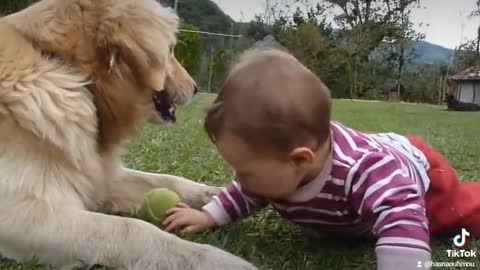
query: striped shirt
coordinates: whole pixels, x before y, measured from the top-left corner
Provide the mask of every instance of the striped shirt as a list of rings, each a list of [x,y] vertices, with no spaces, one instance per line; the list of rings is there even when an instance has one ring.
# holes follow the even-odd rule
[[[409,264],[397,269],[417,269],[417,260],[412,260],[412,252],[418,255],[418,260],[428,260],[430,256],[428,221],[426,217],[424,196],[429,185],[427,171],[429,167],[428,162],[422,152],[417,149],[404,137],[393,133],[369,134],[356,131],[336,122],[332,122],[332,151],[326,164],[319,176],[311,182],[299,188],[295,193],[285,200],[272,201],[252,196],[244,192],[239,181],[234,181],[209,203],[204,208],[220,226],[248,216],[270,204],[285,218],[296,224],[322,232],[335,232],[356,235],[375,235],[378,239],[376,247],[379,269],[394,269],[389,264],[400,261],[407,259]]]

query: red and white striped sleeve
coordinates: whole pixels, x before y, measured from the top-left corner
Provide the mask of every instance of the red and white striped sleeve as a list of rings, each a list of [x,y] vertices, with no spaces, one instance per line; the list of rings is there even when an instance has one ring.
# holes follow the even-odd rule
[[[266,207],[269,203],[265,200],[245,193],[238,181],[233,181],[230,185],[223,189],[218,195],[213,198],[211,202],[204,206],[203,210],[210,214],[215,221],[217,225],[224,225],[232,222],[238,219],[247,217],[253,214],[260,209]]]

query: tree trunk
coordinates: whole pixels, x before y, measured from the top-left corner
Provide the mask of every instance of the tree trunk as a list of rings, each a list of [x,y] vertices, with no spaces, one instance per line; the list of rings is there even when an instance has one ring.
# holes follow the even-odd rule
[[[371,6],[372,0],[367,0],[365,1],[366,3],[365,20],[365,22],[368,22],[370,19]]]
[[[442,105],[442,91],[443,81],[442,77],[440,77],[440,81],[438,89],[439,90],[438,93],[438,105]]]
[[[355,57],[354,67],[353,72],[353,85],[352,94],[352,98],[356,98],[357,97],[358,89],[358,78],[359,66],[359,62],[357,57]]]
[[[403,42],[403,40],[400,46],[400,48],[399,63],[397,79],[397,87],[398,97],[401,101],[401,92],[402,80],[402,76],[405,58],[405,48]]]
[[[408,41],[406,37],[406,30],[405,13],[405,9],[402,5],[401,16],[402,34],[401,38],[400,39],[400,52],[398,62],[399,66],[398,67],[397,84],[397,88],[398,96],[399,100],[402,100],[401,92],[402,80],[402,76],[405,60],[405,46]]]
[[[477,31],[477,47],[476,49],[477,57],[480,53],[480,26]]]
[[[353,99],[353,76],[352,65],[350,61],[348,61],[347,68],[349,80],[349,90],[350,98]]]

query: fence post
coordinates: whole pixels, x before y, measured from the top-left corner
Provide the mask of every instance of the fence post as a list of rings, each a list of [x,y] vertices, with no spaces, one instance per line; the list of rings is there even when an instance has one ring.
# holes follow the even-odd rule
[[[234,28],[234,24],[232,21],[231,24],[230,35],[231,35],[229,39],[229,45],[231,51],[233,48],[233,36]]]
[[[213,70],[214,54],[214,50],[212,47],[211,52],[210,58],[209,71],[208,88],[208,92],[211,93],[212,82]]]
[[[442,75],[440,78],[440,82],[438,88],[439,92],[438,93],[438,105],[442,105],[442,95],[443,89],[442,91],[443,85],[443,78]]]

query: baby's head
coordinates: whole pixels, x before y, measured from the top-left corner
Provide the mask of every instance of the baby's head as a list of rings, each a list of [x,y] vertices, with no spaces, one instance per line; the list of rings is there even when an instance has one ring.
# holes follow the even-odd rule
[[[205,122],[205,128],[210,138],[214,142],[223,158],[233,167],[242,186],[247,192],[273,199],[284,199],[295,191],[303,181],[322,166],[329,149],[331,104],[329,91],[319,78],[293,57],[286,53],[274,50],[258,51],[248,51],[233,68],[214,102],[208,110]]]

